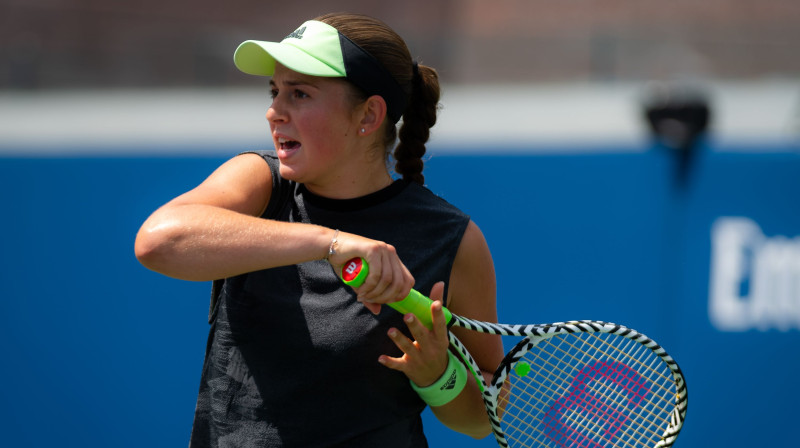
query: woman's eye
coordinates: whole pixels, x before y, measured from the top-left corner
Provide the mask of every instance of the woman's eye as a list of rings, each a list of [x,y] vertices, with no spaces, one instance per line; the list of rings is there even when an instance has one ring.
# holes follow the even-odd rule
[[[303,91],[298,89],[296,89],[292,91],[292,97],[296,99],[302,99],[309,98],[309,95]],[[278,97],[279,93],[279,89],[271,89],[270,92],[270,96],[272,100],[274,100]]]

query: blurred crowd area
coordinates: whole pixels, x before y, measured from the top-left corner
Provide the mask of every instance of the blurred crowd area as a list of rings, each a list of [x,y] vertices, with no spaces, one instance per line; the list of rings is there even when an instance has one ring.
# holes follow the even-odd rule
[[[237,72],[232,63],[233,50],[245,39],[279,40],[304,21],[326,12],[341,11],[364,13],[383,19],[406,39],[413,55],[426,64],[436,67],[447,83],[614,82],[686,78],[725,80],[796,79],[800,71],[800,0],[676,0],[659,2],[644,0],[406,0],[397,3],[371,0],[292,0],[0,0],[0,89],[25,89],[111,87],[209,87],[253,85],[254,80]]]

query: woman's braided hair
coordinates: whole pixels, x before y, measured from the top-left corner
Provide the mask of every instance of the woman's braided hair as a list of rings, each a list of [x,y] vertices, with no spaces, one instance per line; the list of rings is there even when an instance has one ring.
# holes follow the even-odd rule
[[[426,151],[426,143],[430,136],[430,128],[435,124],[440,96],[440,89],[437,72],[432,67],[415,64],[403,39],[387,25],[377,19],[363,15],[343,13],[334,13],[321,16],[315,19],[330,25],[375,57],[391,74],[409,96],[408,105],[403,115],[402,122],[398,135],[397,128],[388,120],[384,142],[387,152],[393,147],[399,136],[399,142],[394,150],[395,171],[405,179],[424,185],[424,177],[422,173],[424,165],[423,158]]]

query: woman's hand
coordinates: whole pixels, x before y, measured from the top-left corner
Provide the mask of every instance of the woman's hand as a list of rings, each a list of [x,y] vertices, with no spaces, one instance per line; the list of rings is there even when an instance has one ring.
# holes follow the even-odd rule
[[[425,387],[432,384],[441,377],[446,369],[448,360],[447,352],[449,344],[446,321],[442,308],[442,300],[444,288],[444,282],[439,282],[432,288],[430,298],[435,302],[431,305],[432,319],[432,326],[430,330],[424,325],[412,314],[404,315],[404,320],[410,331],[413,338],[413,341],[395,328],[391,328],[387,333],[395,344],[403,353],[401,357],[395,358],[384,355],[380,356],[378,362],[390,368],[402,372],[419,387]]]
[[[361,257],[365,259],[369,266],[369,273],[364,283],[359,287],[355,289],[358,301],[364,304],[373,314],[379,314],[382,304],[399,301],[405,298],[409,293],[415,282],[414,278],[398,256],[395,249],[392,245],[379,241],[366,238],[353,234],[341,232],[337,239],[336,254],[329,257],[329,262],[338,270],[352,258]]]

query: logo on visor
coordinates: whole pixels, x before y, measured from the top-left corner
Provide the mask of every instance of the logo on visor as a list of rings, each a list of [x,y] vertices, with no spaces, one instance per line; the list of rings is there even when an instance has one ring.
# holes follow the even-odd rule
[[[306,26],[302,26],[287,36],[286,37],[285,39],[293,38],[298,39],[302,39],[303,35],[306,30]]]

